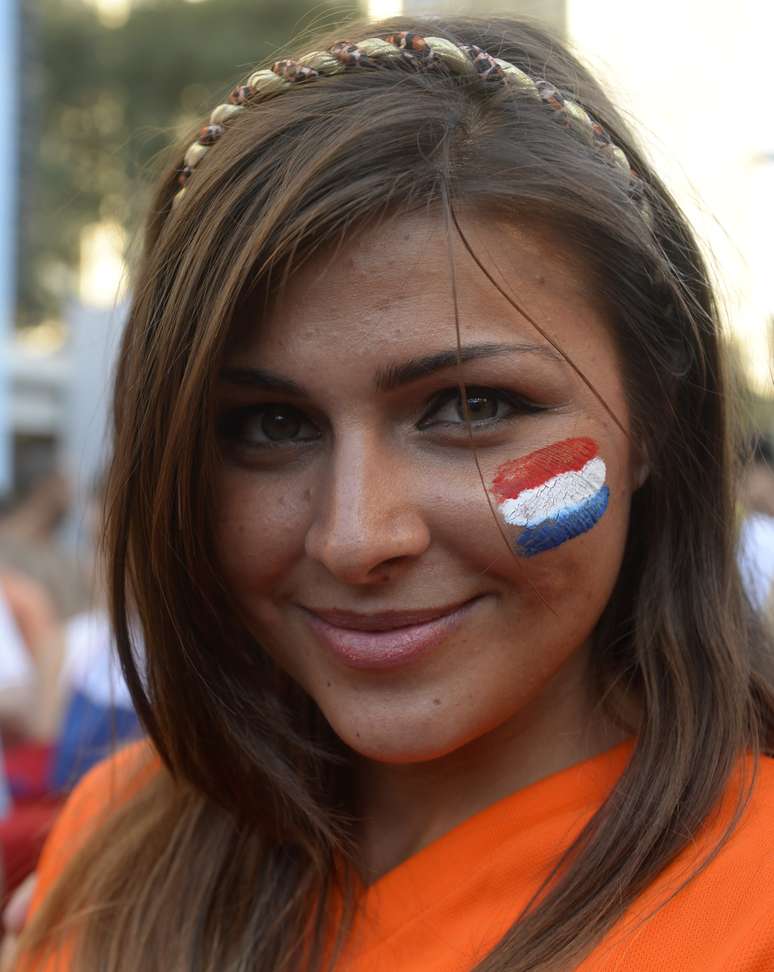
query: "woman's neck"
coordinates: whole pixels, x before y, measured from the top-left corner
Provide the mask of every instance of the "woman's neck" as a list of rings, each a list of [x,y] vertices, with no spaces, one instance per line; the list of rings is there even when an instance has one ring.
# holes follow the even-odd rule
[[[580,667],[585,671],[586,655],[581,653],[553,679],[546,691],[515,717],[447,755],[426,762],[397,765],[364,760],[359,779],[359,800],[363,822],[362,845],[365,880],[370,884],[467,819],[501,799],[548,776],[609,749],[627,737],[626,731],[613,725],[588,698]]]

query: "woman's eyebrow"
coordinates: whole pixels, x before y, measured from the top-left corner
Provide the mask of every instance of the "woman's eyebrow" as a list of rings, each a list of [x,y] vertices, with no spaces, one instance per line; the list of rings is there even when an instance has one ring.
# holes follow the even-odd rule
[[[303,387],[290,379],[285,378],[264,369],[249,367],[229,367],[222,370],[219,375],[220,380],[232,385],[258,390],[266,390],[278,392],[301,398],[306,397],[307,393]]]
[[[563,356],[549,346],[532,344],[500,344],[487,343],[454,348],[425,356],[412,358],[402,363],[389,365],[376,372],[375,385],[378,391],[387,392],[426,377],[436,372],[476,359],[518,354],[536,354],[560,363],[564,362]],[[228,384],[256,390],[267,390],[301,398],[309,397],[307,390],[294,381],[262,368],[235,366],[224,368],[220,373],[220,379]]]
[[[547,345],[527,344],[487,344],[471,345],[451,349],[426,356],[410,359],[403,363],[390,365],[378,371],[375,380],[376,388],[381,391],[391,391],[402,386],[421,379],[437,371],[453,367],[461,363],[477,359],[517,354],[536,354],[564,364],[564,358],[559,352]]]

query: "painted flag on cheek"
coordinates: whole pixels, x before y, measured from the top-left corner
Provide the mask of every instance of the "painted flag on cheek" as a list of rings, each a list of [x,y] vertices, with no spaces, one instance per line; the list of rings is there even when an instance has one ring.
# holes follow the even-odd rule
[[[609,497],[604,460],[599,455],[597,444],[590,438],[580,437],[561,441],[504,464],[498,470],[491,486],[499,511],[507,524],[524,528],[516,543],[517,551],[527,557],[552,549],[592,528],[606,511]]]

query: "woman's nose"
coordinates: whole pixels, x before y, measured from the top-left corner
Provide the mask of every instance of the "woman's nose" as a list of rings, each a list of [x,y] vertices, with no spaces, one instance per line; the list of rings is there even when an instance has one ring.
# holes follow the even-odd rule
[[[326,480],[320,484],[313,520],[307,533],[305,547],[307,555],[323,564],[331,574],[348,584],[372,584],[393,578],[401,569],[423,554],[430,545],[430,532],[419,501],[414,469],[404,467],[390,451],[371,446],[351,450],[347,456],[343,449],[333,456]]]

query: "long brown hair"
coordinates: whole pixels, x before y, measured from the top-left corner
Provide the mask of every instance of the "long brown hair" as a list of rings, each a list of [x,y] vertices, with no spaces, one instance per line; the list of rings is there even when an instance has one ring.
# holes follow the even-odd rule
[[[464,207],[494,209],[502,218],[543,220],[568,238],[593,271],[614,316],[636,437],[647,457],[651,474],[634,496],[623,569],[596,633],[592,664],[600,699],[635,699],[639,716],[633,755],[619,783],[557,868],[554,878],[479,967],[477,972],[516,972],[574,965],[696,833],[720,797],[739,754],[773,747],[774,707],[767,646],[742,596],[735,564],[732,439],[718,319],[702,258],[684,219],[596,82],[558,42],[535,27],[509,19],[456,19],[354,25],[341,33],[352,40],[408,29],[481,47],[569,94],[606,127],[638,173],[653,217],[647,221],[606,162],[537,103],[434,72],[418,73],[402,62],[294,86],[280,97],[242,112],[196,172],[182,206],[172,208],[180,149],[165,174],[151,208],[145,252],[120,358],[115,391],[115,455],[108,487],[106,547],[110,571],[112,611],[123,665],[137,709],[167,768],[105,824],[76,857],[28,935],[30,948],[52,939],[54,926],[75,933],[78,972],[287,971],[324,968],[333,898],[346,902],[339,928],[358,903],[357,850],[351,823],[352,759],[309,698],[280,673],[251,637],[221,579],[213,538],[213,380],[244,306],[270,300],[286,275],[312,252],[373,226],[380,218],[445,204],[451,227]],[[142,619],[148,672],[140,673],[130,640],[129,607]],[[323,49],[338,38],[318,38],[313,47]]]

